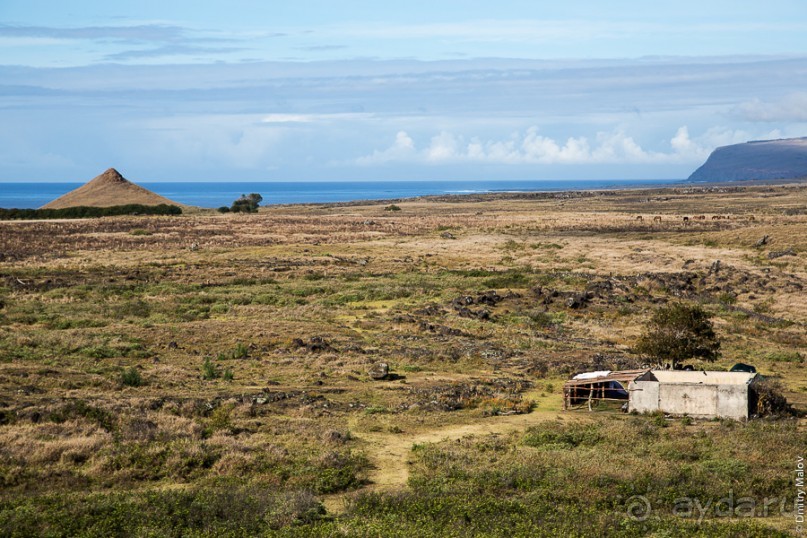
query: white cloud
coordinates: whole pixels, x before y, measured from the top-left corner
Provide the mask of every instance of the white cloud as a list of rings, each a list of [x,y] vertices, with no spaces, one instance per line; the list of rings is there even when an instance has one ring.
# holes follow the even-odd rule
[[[404,131],[400,131],[396,134],[396,138],[392,146],[382,151],[376,151],[371,155],[357,159],[356,164],[363,166],[382,164],[392,162],[404,162],[413,159],[416,155],[416,151],[413,139]]]
[[[668,151],[651,151],[644,148],[631,136],[619,129],[608,132],[598,132],[593,142],[584,136],[567,138],[565,142],[541,135],[537,127],[532,127],[523,133],[515,133],[506,139],[481,141],[478,137],[467,139],[463,136],[444,131],[432,137],[428,145],[418,148],[411,136],[404,131],[399,131],[392,146],[356,160],[357,164],[365,166],[395,163],[444,164],[481,163],[509,165],[542,164],[680,164],[701,162],[716,146],[745,141],[749,138],[745,132],[722,129],[711,129],[696,139],[691,139],[687,126],[681,126],[670,140]]]
[[[135,146],[137,150],[170,162],[188,162],[224,165],[237,169],[260,168],[264,169],[273,165],[277,147],[284,135],[283,128],[263,123],[254,115],[216,115],[212,114],[189,117],[171,117],[148,120],[140,124],[144,131],[144,140],[140,140]]]
[[[757,99],[745,102],[735,108],[734,113],[747,121],[758,122],[776,122],[780,121],[789,122],[807,122],[807,92],[794,92],[776,101],[764,101]]]

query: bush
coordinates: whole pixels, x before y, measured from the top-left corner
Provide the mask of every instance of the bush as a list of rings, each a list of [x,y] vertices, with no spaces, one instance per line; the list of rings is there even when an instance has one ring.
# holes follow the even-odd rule
[[[398,206],[394,204],[392,204],[390,205],[385,207],[384,210],[387,211],[395,212],[397,211],[401,211],[401,208]]]
[[[569,425],[547,422],[528,429],[523,441],[524,445],[536,448],[574,448],[582,445],[587,446],[596,445],[602,438],[598,425],[594,424],[585,425],[581,424],[575,424]]]
[[[781,382],[768,378],[755,382],[752,386],[752,390],[756,398],[756,409],[752,411],[759,416],[789,416],[794,414],[794,409],[787,401],[783,394],[784,388]]]
[[[52,219],[91,218],[110,216],[135,215],[182,215],[182,210],[179,206],[163,204],[152,206],[137,204],[128,204],[119,206],[101,207],[78,206],[60,209],[0,209],[0,220]]]
[[[715,361],[720,355],[720,343],[715,333],[708,313],[698,306],[691,306],[681,303],[676,303],[658,309],[649,322],[636,347],[636,351],[652,358],[661,363],[668,361],[675,367],[685,360],[693,358],[710,361]]]
[[[231,212],[257,213],[260,203],[263,199],[261,195],[257,193],[252,193],[248,195],[241,194],[243,195],[233,202],[230,208]]]
[[[213,380],[221,377],[221,373],[217,365],[216,365],[211,361],[210,357],[206,357],[203,362],[202,367],[202,378],[205,380]]]
[[[135,387],[139,387],[143,385],[143,380],[141,375],[139,371],[136,367],[131,367],[124,370],[121,374],[121,384],[125,386]]]
[[[233,359],[243,359],[248,357],[249,353],[249,347],[242,343],[238,343],[233,351],[231,355]]]

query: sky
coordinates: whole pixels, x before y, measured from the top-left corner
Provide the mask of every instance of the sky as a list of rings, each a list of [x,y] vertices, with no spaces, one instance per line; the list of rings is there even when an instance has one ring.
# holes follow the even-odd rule
[[[0,0],[0,181],[85,181],[112,166],[134,181],[263,181],[569,179],[685,179],[716,147],[750,140],[807,136],[807,7],[803,0],[651,2],[632,0],[546,2],[513,0],[384,3],[375,1],[201,1]]]

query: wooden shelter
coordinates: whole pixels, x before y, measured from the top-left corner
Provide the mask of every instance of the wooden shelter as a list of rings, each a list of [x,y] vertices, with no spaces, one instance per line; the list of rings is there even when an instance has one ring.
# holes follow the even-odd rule
[[[564,410],[586,406],[591,410],[593,404],[597,402],[628,402],[629,398],[628,386],[632,382],[649,371],[647,368],[639,370],[606,371],[587,372],[576,376],[565,383],[563,388],[564,400],[563,406]]]

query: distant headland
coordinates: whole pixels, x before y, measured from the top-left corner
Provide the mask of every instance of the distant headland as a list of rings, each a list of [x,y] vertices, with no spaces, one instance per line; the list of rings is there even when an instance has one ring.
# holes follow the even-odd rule
[[[689,177],[689,181],[702,181],[717,182],[747,180],[767,180],[807,178],[807,137],[799,138],[759,141],[754,141],[721,147],[714,150],[705,163],[701,166]]]

